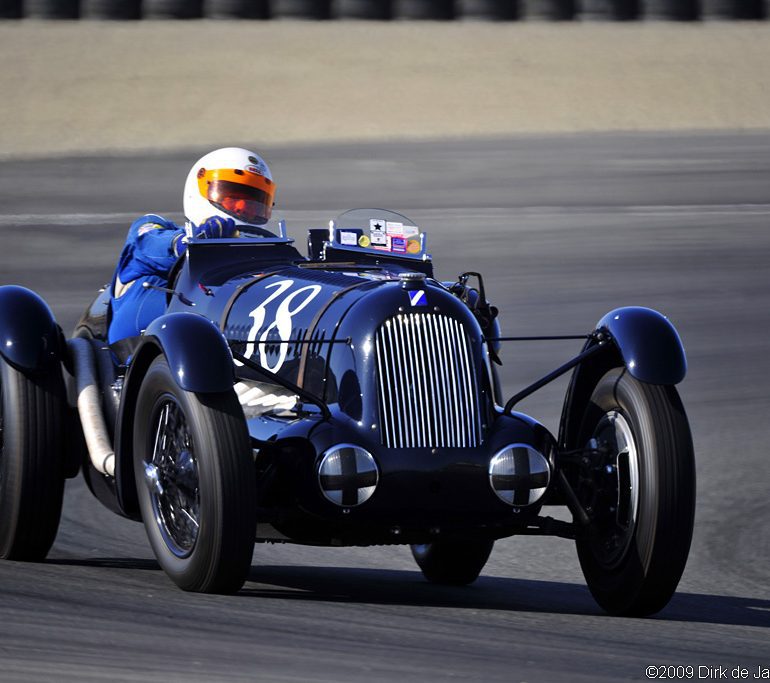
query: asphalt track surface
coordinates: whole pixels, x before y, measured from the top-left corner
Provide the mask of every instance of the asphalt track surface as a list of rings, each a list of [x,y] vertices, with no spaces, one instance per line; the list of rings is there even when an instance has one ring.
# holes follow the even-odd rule
[[[319,226],[345,207],[372,205],[400,209],[427,229],[438,275],[449,280],[465,269],[484,271],[491,299],[500,307],[505,334],[586,333],[600,316],[617,305],[640,304],[660,309],[676,323],[688,352],[689,374],[680,388],[694,434],[698,469],[698,500],[693,550],[677,595],[657,617],[642,620],[606,617],[594,603],[583,582],[572,542],[559,539],[513,538],[498,543],[481,579],[470,588],[438,588],[423,581],[405,547],[333,549],[258,544],[249,579],[240,594],[227,597],[186,594],[174,587],[155,563],[141,526],[113,515],[92,498],[79,478],[68,483],[61,529],[48,561],[38,565],[0,562],[0,680],[315,681],[569,681],[644,680],[647,665],[692,665],[699,680],[716,680],[720,674],[700,667],[746,667],[752,675],[770,664],[770,517],[768,442],[770,339],[770,134],[573,135],[462,142],[264,149],[279,181],[279,201],[299,242],[307,225]],[[130,218],[143,211],[179,212],[182,180],[199,149],[167,156],[5,162],[0,168],[0,281],[31,286],[48,300],[65,329],[70,329],[97,287],[108,280]],[[565,360],[577,349],[571,342],[510,345],[504,352],[504,380],[508,394]],[[521,406],[555,430],[564,388],[561,380]]]

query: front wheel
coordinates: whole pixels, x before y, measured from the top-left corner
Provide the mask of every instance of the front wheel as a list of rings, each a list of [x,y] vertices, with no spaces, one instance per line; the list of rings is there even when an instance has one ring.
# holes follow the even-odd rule
[[[451,585],[466,585],[475,581],[489,558],[494,542],[490,540],[474,540],[470,541],[437,541],[427,544],[411,545],[412,553],[425,578],[432,583]]]
[[[198,394],[182,390],[176,383],[165,357],[159,356],[151,365],[143,381],[137,402],[134,433],[134,468],[141,513],[149,540],[159,563],[170,578],[184,590],[209,593],[231,593],[241,589],[250,568],[255,536],[256,514],[254,469],[246,423],[234,392]]]
[[[695,496],[695,472],[692,440],[685,413],[675,387],[645,384],[634,379],[623,369],[613,369],[605,374],[595,387],[581,424],[579,442],[589,453],[575,482],[578,495],[591,518],[587,533],[577,540],[578,557],[588,586],[599,605],[613,615],[644,616],[657,612],[668,603],[682,575],[688,556],[693,527]]]

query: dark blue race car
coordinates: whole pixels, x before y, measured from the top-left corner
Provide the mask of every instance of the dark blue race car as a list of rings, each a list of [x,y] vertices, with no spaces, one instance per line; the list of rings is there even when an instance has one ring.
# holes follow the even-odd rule
[[[205,592],[237,592],[249,572],[255,540],[334,546],[407,543],[428,581],[461,585],[476,580],[497,540],[522,533],[574,538],[588,586],[600,605],[613,614],[646,615],[666,606],[684,570],[692,533],[695,492],[692,439],[675,386],[686,374],[685,354],[675,328],[659,312],[639,307],[619,308],[605,315],[584,339],[582,353],[505,401],[496,374],[500,346],[516,339],[501,336],[495,307],[486,300],[482,276],[469,271],[453,282],[435,281],[423,231],[406,217],[386,210],[361,210],[345,212],[327,228],[309,230],[307,258],[296,250],[281,223],[278,236],[192,241],[169,275],[166,312],[138,336],[109,345],[110,291],[102,290],[67,341],[46,304],[31,291],[15,286],[0,287],[0,440],[0,557],[37,561],[45,558],[58,530],[64,480],[81,471],[94,495],[112,511],[143,523],[159,564],[181,589]],[[569,370],[571,377],[557,436],[514,407],[520,400]],[[568,509],[561,520],[544,513],[550,505]]]

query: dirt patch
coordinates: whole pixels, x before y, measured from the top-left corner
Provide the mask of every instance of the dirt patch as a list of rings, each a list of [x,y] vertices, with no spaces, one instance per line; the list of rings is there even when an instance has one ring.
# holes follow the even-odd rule
[[[122,23],[21,21],[0,24],[0,153],[4,157],[52,155],[74,152],[164,149],[232,143],[261,145],[326,140],[491,136],[531,132],[770,128],[770,24],[478,24],[450,23],[154,22]]]

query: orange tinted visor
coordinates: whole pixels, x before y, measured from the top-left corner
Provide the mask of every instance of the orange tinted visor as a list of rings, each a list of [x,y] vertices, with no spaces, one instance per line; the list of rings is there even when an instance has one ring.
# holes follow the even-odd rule
[[[264,224],[270,219],[274,199],[275,183],[263,176],[238,169],[224,169],[208,170],[201,168],[198,173],[198,184],[200,193],[213,205],[234,218],[249,224]]]

